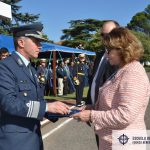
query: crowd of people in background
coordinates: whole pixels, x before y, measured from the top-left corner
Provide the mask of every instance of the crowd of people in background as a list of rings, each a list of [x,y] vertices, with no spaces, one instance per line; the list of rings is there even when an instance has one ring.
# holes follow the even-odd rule
[[[74,59],[70,58],[66,58],[59,60],[57,60],[56,71],[57,86],[57,90],[58,96],[64,96],[68,94],[72,94],[72,93],[76,92],[76,97],[78,105],[81,105],[81,103],[83,95],[83,91],[84,87],[88,86],[90,81],[90,78],[92,74],[93,65],[93,61],[89,61],[88,58],[87,60],[85,54],[79,54],[79,56]],[[37,71],[39,82],[43,84],[43,87],[45,92],[45,96],[53,95],[53,69],[51,65],[49,64],[49,60],[48,60],[44,58],[43,59],[39,59],[36,63],[33,64]],[[80,83],[76,83],[77,80]]]
[[[80,106],[84,105],[83,96],[84,87],[90,86],[89,85],[90,79],[92,75],[92,73],[94,62],[89,60],[85,54],[79,54],[78,57],[73,58],[75,59],[70,58],[66,58],[59,60],[57,60],[56,69],[57,96],[65,96],[68,94],[70,94],[75,93],[76,97],[76,103],[79,107]],[[54,94],[53,91],[53,69],[48,59],[42,58],[43,59],[39,59],[36,63],[33,63],[34,67],[36,68],[39,81],[42,85],[45,92],[44,93],[45,96],[49,96]]]
[[[72,93],[76,92],[76,95],[77,105],[83,105],[81,104],[85,102],[82,101],[83,95],[83,88],[89,86],[90,79],[92,75],[92,72],[94,63],[88,59],[87,60],[87,56],[84,55],[86,54],[79,54],[78,57],[73,58],[75,59],[70,58],[66,58],[59,60],[57,60],[56,70],[57,88],[57,95],[60,96],[64,96],[68,94],[72,94]],[[37,59],[37,61],[32,62],[32,66],[37,70],[38,79],[41,84],[42,84],[42,88],[44,89],[44,95],[46,96],[53,95],[53,70],[50,64],[49,65],[49,60],[48,60],[44,58],[40,59]],[[3,46],[0,50],[0,60],[4,59],[10,55],[8,49],[4,47]]]

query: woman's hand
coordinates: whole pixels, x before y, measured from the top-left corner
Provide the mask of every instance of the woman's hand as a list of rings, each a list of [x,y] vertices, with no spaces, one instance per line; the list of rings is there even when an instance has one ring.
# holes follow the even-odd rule
[[[88,122],[90,121],[91,115],[91,110],[83,110],[82,112],[75,114],[70,117],[72,117],[77,120],[79,121]]]
[[[94,106],[92,105],[86,105],[85,110],[90,110],[94,109]]]

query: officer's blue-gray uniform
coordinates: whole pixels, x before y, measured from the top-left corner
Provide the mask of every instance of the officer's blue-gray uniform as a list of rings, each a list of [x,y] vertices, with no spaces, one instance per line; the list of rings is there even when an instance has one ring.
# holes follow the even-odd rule
[[[32,67],[33,76],[32,78],[28,69],[17,54],[13,53],[10,57],[0,62],[0,106],[1,110],[0,125],[0,150],[40,150],[40,147],[42,147],[42,142],[40,130],[40,122],[45,114],[46,103],[43,99],[43,95],[39,93],[41,93],[39,83],[38,83],[35,70]]]
[[[0,109],[1,113],[0,120],[0,150],[43,150],[43,146],[41,134],[40,129],[40,122],[43,118],[45,114],[46,107],[46,103],[43,97],[43,93],[37,79],[36,71],[31,66],[32,76],[30,71],[24,63],[17,53],[13,52],[11,56],[1,61],[0,62]]]

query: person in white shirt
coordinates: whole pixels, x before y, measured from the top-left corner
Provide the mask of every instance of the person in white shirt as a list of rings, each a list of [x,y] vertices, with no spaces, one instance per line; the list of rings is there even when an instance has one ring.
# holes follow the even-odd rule
[[[94,63],[93,76],[92,82],[90,86],[89,87],[88,96],[87,94],[87,99],[86,103],[89,104],[95,104],[98,97],[99,87],[101,87],[110,76],[117,70],[117,66],[112,66],[108,61],[106,55],[107,57],[107,53],[105,49],[102,50],[96,54],[96,58]],[[102,38],[111,31],[111,30],[120,26],[118,22],[111,20],[107,20],[109,21],[105,21],[103,25],[101,30],[101,34]],[[99,147],[98,141],[98,136],[96,136],[96,139],[98,147]]]

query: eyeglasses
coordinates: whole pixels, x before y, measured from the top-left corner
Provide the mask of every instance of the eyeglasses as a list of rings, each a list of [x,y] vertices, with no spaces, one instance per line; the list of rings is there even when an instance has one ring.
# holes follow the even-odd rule
[[[108,54],[113,50],[121,51],[120,50],[122,49],[118,48],[114,48],[110,49],[105,48],[105,53]]]

